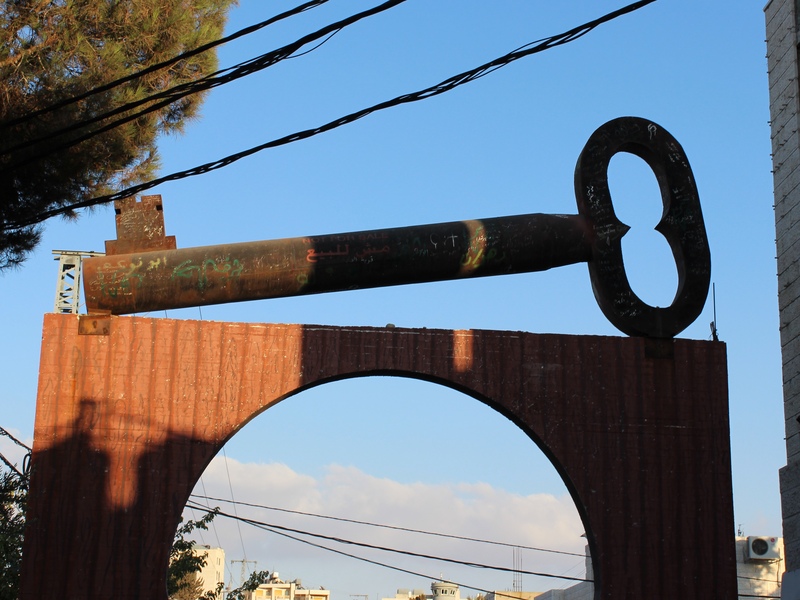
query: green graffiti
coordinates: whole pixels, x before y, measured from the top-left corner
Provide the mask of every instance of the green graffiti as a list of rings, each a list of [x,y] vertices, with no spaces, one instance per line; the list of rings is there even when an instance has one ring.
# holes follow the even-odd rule
[[[231,279],[237,278],[242,274],[243,266],[238,259],[231,260],[229,256],[221,260],[209,259],[205,259],[199,264],[193,264],[193,260],[187,260],[181,263],[173,269],[172,279],[179,278],[195,280],[192,285],[200,291],[205,290],[209,285],[212,278],[215,283],[223,284]]]
[[[465,254],[461,258],[460,264],[464,267],[469,267],[474,269],[484,265],[496,264],[506,262],[506,255],[504,251],[500,257],[496,248],[491,249],[484,255],[484,249],[471,246]]]
[[[96,278],[91,283],[91,288],[99,292],[102,296],[114,298],[120,295],[126,295],[131,293],[131,290],[140,286],[143,276],[138,270],[143,264],[141,260],[137,263],[127,263],[120,261],[115,265],[111,263],[106,263],[98,270]]]

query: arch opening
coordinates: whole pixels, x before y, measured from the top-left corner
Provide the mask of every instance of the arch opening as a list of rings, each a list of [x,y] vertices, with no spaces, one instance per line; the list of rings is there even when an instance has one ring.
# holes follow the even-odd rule
[[[365,594],[386,598],[403,589],[430,591],[431,581],[441,578],[462,584],[461,597],[477,597],[481,589],[537,591],[568,587],[586,576],[584,525],[561,475],[535,441],[535,436],[489,405],[489,401],[409,373],[350,377],[304,389],[260,412],[231,438],[211,462],[196,486],[184,518],[198,518],[202,513],[198,505],[219,506],[223,512],[201,542],[225,547],[228,568],[225,581],[235,584],[254,567],[279,572],[283,581],[299,579],[309,588],[323,586],[339,599]],[[409,556],[409,552],[508,569],[495,571]],[[304,544],[293,537],[407,571],[401,572]],[[297,532],[306,532],[393,549],[399,553],[342,543]],[[374,526],[382,525],[495,542],[491,544]],[[535,576],[531,572],[562,575],[576,580]],[[237,523],[234,517],[250,519],[258,525]],[[310,515],[330,516],[351,521],[339,521]],[[274,530],[275,525],[297,531]]]
[[[736,588],[735,550],[729,533],[733,524],[725,346],[721,343],[674,339],[667,348],[642,339],[474,330],[470,333],[446,330],[197,322],[143,318],[116,318],[108,334],[83,336],[73,315],[46,315],[41,354],[61,358],[41,364],[28,516],[40,525],[26,532],[23,563],[20,597],[28,600],[66,593],[71,597],[161,596],[169,541],[194,483],[226,440],[263,407],[315,383],[356,375],[403,370],[491,398],[545,441],[568,474],[591,535],[597,598],[685,595],[687,578],[692,578],[691,597],[734,597]],[[88,419],[76,419],[87,405],[95,407]],[[66,564],[59,557],[68,554],[75,559]],[[57,508],[48,499],[59,497]]]

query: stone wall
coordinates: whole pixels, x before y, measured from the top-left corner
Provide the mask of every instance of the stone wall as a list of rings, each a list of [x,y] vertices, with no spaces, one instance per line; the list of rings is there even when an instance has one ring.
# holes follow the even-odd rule
[[[795,587],[788,581],[791,598],[800,598],[800,422],[800,318],[800,235],[800,139],[798,135],[798,78],[797,22],[798,13],[796,0],[771,0],[765,7],[770,104],[778,276],[781,345],[782,351],[785,424],[787,449],[787,464],[780,473],[783,520],[783,535],[785,540],[787,579],[799,578]]]

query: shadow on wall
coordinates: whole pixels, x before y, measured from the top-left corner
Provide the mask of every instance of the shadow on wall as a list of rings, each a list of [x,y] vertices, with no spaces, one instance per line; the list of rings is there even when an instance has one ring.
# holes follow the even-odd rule
[[[225,323],[113,316],[104,335],[80,335],[76,316],[52,314],[45,316],[28,519],[22,570],[21,599],[66,598],[165,598],[167,554],[183,508],[196,481],[219,448],[248,421],[278,401],[316,385],[345,378],[374,375],[402,375],[445,385],[481,400],[510,419],[541,447],[563,478],[587,531],[600,598],[643,597],[655,590],[660,597],[729,598],[736,592],[730,465],[725,346],[717,342],[586,336],[540,335],[519,332],[426,330]],[[689,576],[696,578],[690,592],[680,583]]]
[[[149,450],[128,461],[122,451],[123,463],[115,465],[107,452],[97,447],[96,440],[101,402],[83,398],[69,437],[45,450],[34,452],[24,551],[21,598],[69,597],[74,598],[166,598],[166,574],[164,569],[181,512],[193,484],[191,474],[204,467],[217,450],[215,444],[171,434],[164,443],[151,446]],[[52,560],[53,553],[48,549],[55,545],[60,556],[83,557],[79,560]],[[130,504],[114,507],[120,496],[130,496]],[[111,476],[116,471],[116,487],[111,486]],[[130,431],[129,435],[142,436],[143,432]],[[120,439],[118,451],[123,449],[125,441]]]

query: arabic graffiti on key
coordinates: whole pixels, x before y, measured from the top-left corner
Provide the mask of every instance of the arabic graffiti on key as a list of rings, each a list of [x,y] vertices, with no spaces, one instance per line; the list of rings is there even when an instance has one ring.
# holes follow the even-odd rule
[[[484,249],[482,248],[477,249],[470,247],[469,251],[462,256],[461,263],[462,266],[476,268],[483,264],[497,263],[501,263],[505,261],[506,257],[505,253],[498,257],[498,251],[494,248],[490,249],[484,256]]]
[[[141,284],[143,275],[137,271],[143,264],[141,260],[137,263],[121,261],[114,265],[110,263],[104,263],[103,268],[98,271],[96,279],[92,283],[92,287],[100,292],[101,295],[112,298],[130,293],[132,288],[137,287]]]
[[[238,277],[242,274],[243,266],[238,259],[231,260],[229,256],[218,262],[216,259],[206,259],[200,264],[192,264],[193,260],[186,260],[173,269],[172,279],[178,278],[191,279],[197,278],[194,287],[201,291],[207,288],[209,284],[209,275],[211,275],[221,283],[226,283],[229,279]]]
[[[324,258],[328,258],[340,256],[348,256],[350,253],[350,244],[337,244],[336,249],[335,250],[323,251],[312,248],[308,249],[307,252],[306,260],[313,263],[318,262],[319,259]]]

